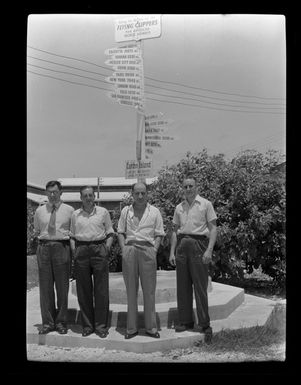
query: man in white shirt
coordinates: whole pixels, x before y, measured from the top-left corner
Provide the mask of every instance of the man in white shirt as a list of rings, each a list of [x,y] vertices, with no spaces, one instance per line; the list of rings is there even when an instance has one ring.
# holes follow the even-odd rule
[[[74,210],[72,207],[62,202],[60,198],[62,193],[62,187],[59,181],[51,181],[46,184],[46,194],[48,198],[48,203],[37,208],[34,217],[34,226],[38,239],[37,257],[39,276],[39,282],[40,302],[42,321],[43,326],[38,334],[46,334],[55,330],[61,334],[67,334],[67,314],[69,285],[70,265],[70,230],[71,216]],[[55,303],[55,293],[54,286],[56,290],[57,302],[57,311]]]
[[[138,326],[137,322],[138,312],[137,297],[140,277],[143,294],[144,304],[144,311],[145,331],[147,335],[156,338],[160,338],[156,322],[155,301],[157,261],[156,256],[161,241],[161,237],[165,235],[163,227],[163,220],[160,211],[155,207],[147,202],[147,187],[145,183],[139,182],[132,186],[132,195],[135,202],[131,205],[123,208],[118,224],[118,238],[122,253],[122,268],[124,280],[127,292],[128,303],[126,339],[132,338],[138,334]]]
[[[205,333],[205,342],[210,344],[212,336],[212,330],[210,326],[210,321],[208,309],[208,297],[207,293],[208,281],[208,265],[212,260],[212,253],[214,245],[216,241],[217,232],[216,221],[217,217],[211,202],[197,194],[196,179],[192,176],[188,176],[184,178],[183,185],[184,193],[186,198],[183,202],[176,206],[173,219],[174,227],[171,240],[170,263],[176,267],[177,283],[177,295],[179,324],[175,328],[175,332],[182,332],[189,329],[193,329],[194,325],[193,314],[193,287],[194,289],[198,322],[198,327],[201,333]],[[175,248],[177,248],[175,258]]]
[[[82,336],[86,337],[94,332],[101,338],[105,338],[108,334],[109,296],[109,254],[113,239],[114,232],[109,213],[105,208],[95,205],[95,194],[92,186],[85,186],[80,189],[80,193],[83,206],[74,212],[71,219],[71,231],[72,239],[71,244],[74,256],[74,273],[76,281],[77,295],[81,312],[82,332]]]

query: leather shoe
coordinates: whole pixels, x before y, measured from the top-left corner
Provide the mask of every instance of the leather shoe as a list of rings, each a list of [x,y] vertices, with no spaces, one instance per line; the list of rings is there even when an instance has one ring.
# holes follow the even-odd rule
[[[84,337],[91,335],[94,331],[92,329],[88,328],[84,329],[83,328],[82,335]]]
[[[181,332],[191,329],[193,329],[194,325],[193,321],[192,323],[182,324],[176,326],[175,329],[176,332]]]
[[[200,333],[204,333],[205,335],[204,343],[205,342],[207,344],[211,344],[212,338],[212,329],[209,325],[208,327],[200,327]]]
[[[56,330],[59,334],[67,334],[67,328],[64,326],[58,326],[57,325]]]
[[[126,333],[124,338],[126,339],[130,339],[138,335],[138,331],[137,331],[133,333]]]
[[[107,332],[109,331],[103,330],[99,331],[95,331],[96,336],[97,335],[101,338],[106,338],[109,333]]]
[[[50,326],[43,326],[43,327],[39,332],[40,335],[46,334],[55,330],[55,328]]]
[[[146,331],[145,333],[147,333],[145,334],[153,338],[160,338],[160,334],[158,332],[152,333]]]

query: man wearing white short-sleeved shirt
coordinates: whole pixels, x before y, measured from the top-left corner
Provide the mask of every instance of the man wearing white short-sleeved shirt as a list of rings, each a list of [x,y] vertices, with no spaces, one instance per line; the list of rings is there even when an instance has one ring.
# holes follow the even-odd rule
[[[208,281],[208,264],[212,259],[212,253],[217,234],[216,221],[217,217],[211,202],[197,194],[196,181],[193,176],[186,176],[183,182],[183,187],[185,196],[185,200],[176,206],[173,219],[174,227],[171,241],[170,262],[174,267],[176,264],[177,284],[177,295],[179,322],[175,329],[177,333],[194,328],[193,311],[193,287],[194,289],[199,330],[205,333],[205,342],[211,342],[212,332],[208,309],[208,297],[207,293]],[[174,251],[177,245],[176,257]]]
[[[118,238],[122,253],[122,268],[124,280],[127,292],[128,306],[126,339],[132,338],[138,334],[137,317],[138,313],[137,296],[139,284],[139,276],[141,281],[144,303],[144,317],[146,334],[155,338],[160,338],[156,322],[155,303],[156,277],[157,264],[156,255],[161,241],[161,237],[165,235],[163,227],[163,220],[159,210],[155,207],[147,202],[147,185],[139,182],[133,185],[132,192],[134,204],[123,208],[118,224]]]

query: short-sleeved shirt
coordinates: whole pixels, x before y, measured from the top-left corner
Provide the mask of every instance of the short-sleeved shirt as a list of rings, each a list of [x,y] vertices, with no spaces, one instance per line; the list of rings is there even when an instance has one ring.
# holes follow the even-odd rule
[[[217,217],[212,204],[210,201],[198,195],[197,194],[195,199],[190,206],[186,199],[176,206],[173,219],[173,223],[179,226],[178,233],[182,234],[186,234],[203,235],[209,236],[209,232],[208,223],[213,220],[217,219]]]
[[[134,210],[133,205],[127,206],[122,209],[118,224],[118,233],[122,233],[126,234],[125,245],[129,240],[136,241],[146,241],[153,245],[155,244],[155,237],[160,236],[164,236],[165,234],[163,226],[163,220],[159,209],[154,206],[147,203],[146,208],[140,221],[141,222],[136,221],[137,218],[134,218]]]
[[[56,233],[50,236],[48,233],[48,226],[51,214],[53,207],[49,202],[42,206],[38,207],[35,213],[34,218],[34,227],[35,231],[38,236],[38,239],[45,239],[66,240],[70,238],[70,234],[71,216],[74,211],[73,207],[64,203],[60,201],[56,206]]]
[[[108,210],[102,207],[98,206],[94,206],[93,211],[90,213],[87,212],[82,208],[75,210],[72,216],[71,221],[71,236],[79,241],[96,241],[105,239],[108,235],[114,233],[110,216]]]

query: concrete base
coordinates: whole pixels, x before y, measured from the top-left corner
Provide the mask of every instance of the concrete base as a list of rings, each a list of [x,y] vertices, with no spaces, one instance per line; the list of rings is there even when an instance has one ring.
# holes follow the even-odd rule
[[[39,303],[39,289],[35,288],[27,292],[27,343],[65,347],[94,347],[142,353],[167,350],[192,346],[194,342],[204,340],[204,335],[196,331],[186,331],[182,333],[176,333],[173,327],[176,320],[176,302],[158,303],[156,309],[159,320],[161,339],[154,339],[144,334],[143,319],[143,306],[140,305],[140,326],[139,335],[129,340],[124,340],[126,316],[126,304],[110,304],[111,320],[109,334],[104,340],[93,334],[82,338],[77,298],[72,292],[72,287],[70,287],[69,300],[69,322],[67,335],[59,335],[56,331],[45,335],[38,335],[38,331],[41,326],[41,319]],[[273,324],[276,302],[259,297],[244,294],[243,289],[238,288],[213,282],[213,289],[209,296],[209,306],[211,317],[211,324],[214,334],[224,329],[235,329],[259,326],[267,327]]]
[[[175,326],[178,322],[177,302],[176,293],[176,271],[157,271],[156,302],[157,323],[159,328],[164,327],[170,328]],[[213,282],[212,283],[212,290],[208,293],[209,311],[210,320],[223,319],[227,317],[239,306],[244,302],[244,290],[240,288]],[[122,273],[110,273],[110,307],[109,326],[126,327],[127,305],[126,287],[124,283]],[[143,294],[141,288],[139,288],[138,295],[138,326],[144,328],[143,301]],[[74,280],[71,285],[71,297],[76,295],[76,284]],[[195,323],[197,323],[196,305],[193,301]],[[77,302],[76,303],[76,309],[79,309]]]

